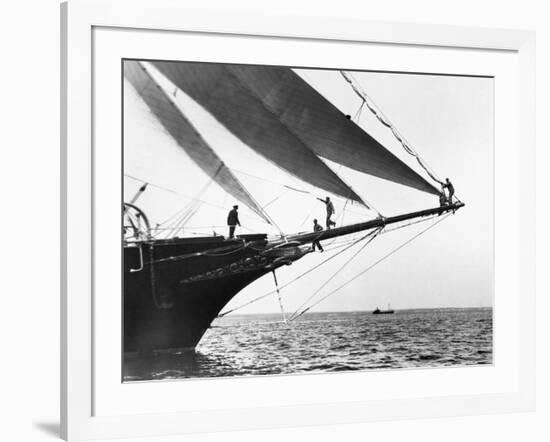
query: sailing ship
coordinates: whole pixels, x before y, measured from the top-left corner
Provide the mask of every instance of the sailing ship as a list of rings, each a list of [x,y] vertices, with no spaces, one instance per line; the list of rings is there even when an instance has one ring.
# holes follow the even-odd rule
[[[178,91],[189,97],[249,148],[289,175],[333,195],[367,208],[373,207],[344,181],[323,159],[336,163],[359,172],[437,196],[442,193],[437,184],[443,184],[375,105],[350,73],[342,71],[342,76],[361,100],[394,135],[409,154],[413,156],[428,174],[426,178],[402,161],[329,101],[290,67],[181,62],[124,60],[124,78],[145,104],[150,113],[172,139],[210,180],[270,226],[277,226],[276,222],[259,203],[196,127],[173,97]],[[145,211],[137,204],[149,183],[144,181],[135,196],[124,203],[123,210],[123,339],[125,352],[173,349],[194,350],[206,331],[226,306],[241,290],[268,273],[272,273],[277,283],[275,270],[291,265],[311,253],[313,244],[327,240],[360,235],[351,245],[368,243],[390,226],[401,226],[424,220],[437,220],[460,209],[464,204],[451,196],[440,205],[387,217],[377,214],[372,218],[324,230],[270,236],[266,233],[242,234],[232,238],[217,234],[188,237],[179,235],[189,216],[180,218],[168,236],[152,226]],[[175,88],[172,92],[160,83],[161,76]],[[308,311],[313,305],[307,305],[289,320]]]

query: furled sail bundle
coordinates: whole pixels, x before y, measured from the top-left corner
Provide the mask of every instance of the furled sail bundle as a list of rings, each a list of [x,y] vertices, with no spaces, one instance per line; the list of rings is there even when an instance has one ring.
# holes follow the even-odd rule
[[[335,191],[334,177],[330,174],[320,175],[314,166],[315,162],[304,154],[304,147],[312,153],[364,173],[433,194],[440,194],[437,189],[353,122],[288,67],[156,62],[155,66],[177,86],[196,100],[245,143],[286,170],[312,184],[347,198],[358,200],[357,196],[349,196],[350,189],[342,191],[341,186]]]
[[[166,130],[177,143],[202,170],[213,180],[221,186],[224,190],[243,203],[269,223],[269,218],[237,178],[202,137],[188,120],[138,61],[124,61],[124,75],[133,86],[138,94],[145,102],[151,111]]]
[[[151,62],[157,69],[179,88],[202,106],[222,124],[242,141],[262,156],[275,164],[280,168],[312,185],[342,197],[364,203],[358,195],[345,183],[298,137],[263,103],[244,81],[227,69],[226,64],[159,62]]]

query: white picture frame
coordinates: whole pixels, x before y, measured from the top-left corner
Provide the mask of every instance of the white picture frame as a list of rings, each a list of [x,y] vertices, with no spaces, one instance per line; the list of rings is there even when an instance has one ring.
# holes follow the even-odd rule
[[[534,32],[371,22],[354,19],[347,20],[292,16],[250,15],[187,8],[176,1],[72,0],[61,5],[62,21],[62,113],[61,150],[62,154],[61,243],[61,344],[61,435],[67,440],[149,436],[197,432],[362,422],[372,420],[446,416],[532,410],[535,402],[534,273],[535,265],[534,200],[535,142]],[[497,177],[513,166],[516,178],[510,181],[512,196],[506,204],[511,209],[509,225],[514,246],[496,245],[500,251],[513,255],[508,264],[516,276],[512,284],[497,284],[498,295],[517,300],[517,326],[514,330],[514,356],[505,360],[496,358],[495,366],[506,366],[510,374],[495,391],[425,397],[420,395],[389,399],[356,398],[352,400],[337,398],[327,402],[314,398],[308,403],[282,405],[265,401],[261,405],[236,408],[170,410],[149,408],[146,412],[115,411],[99,412],[97,391],[110,387],[96,374],[95,358],[102,353],[101,339],[96,339],[94,321],[99,313],[95,298],[94,249],[94,195],[99,184],[95,175],[93,100],[95,33],[98,29],[191,33],[197,36],[213,34],[223,37],[272,38],[284,39],[290,46],[294,41],[343,42],[358,44],[396,45],[413,48],[454,48],[460,50],[498,51],[510,54],[517,65],[517,112],[513,115],[517,137],[509,151],[504,150],[501,155],[509,161],[495,164]],[[160,397],[170,395],[166,382]],[[497,308],[495,322],[500,321]]]

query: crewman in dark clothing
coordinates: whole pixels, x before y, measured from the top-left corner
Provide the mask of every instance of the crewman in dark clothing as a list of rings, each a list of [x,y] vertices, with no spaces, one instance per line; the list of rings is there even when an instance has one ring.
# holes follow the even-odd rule
[[[234,205],[232,210],[230,210],[230,211],[227,218],[227,223],[229,227],[229,237],[230,239],[234,238],[234,235],[235,229],[237,225],[241,226],[238,216],[238,205]]]
[[[447,197],[445,193],[443,186],[442,189],[439,195],[439,201],[440,207],[443,207],[447,205]],[[438,216],[442,216],[440,215],[444,212],[440,212],[439,211]]]
[[[318,223],[317,219],[314,219],[313,222],[313,231],[315,232],[319,232],[323,231],[323,227],[319,224]],[[314,252],[316,247],[318,248],[320,252],[323,252],[324,250],[319,241],[320,240],[316,240],[312,242],[312,249]]]
[[[453,201],[452,200],[455,192],[453,184],[450,182],[449,178],[446,178],[446,182],[442,187],[443,189],[447,189],[448,192],[447,201],[448,204],[452,204]]]
[[[326,209],[326,226],[327,230],[331,229],[331,227],[336,225],[336,223],[335,222],[331,220],[331,217],[335,212],[333,204],[329,197],[327,196],[325,200],[318,198],[317,199],[322,202],[325,203]]]

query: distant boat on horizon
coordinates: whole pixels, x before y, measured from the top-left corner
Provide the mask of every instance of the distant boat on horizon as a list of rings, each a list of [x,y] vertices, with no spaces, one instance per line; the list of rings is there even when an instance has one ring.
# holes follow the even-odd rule
[[[388,308],[385,310],[380,310],[378,307],[371,313],[376,315],[379,314],[393,314],[396,312],[392,309],[391,309],[389,304],[388,303]]]

